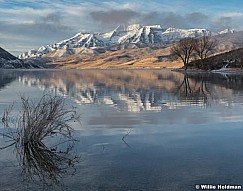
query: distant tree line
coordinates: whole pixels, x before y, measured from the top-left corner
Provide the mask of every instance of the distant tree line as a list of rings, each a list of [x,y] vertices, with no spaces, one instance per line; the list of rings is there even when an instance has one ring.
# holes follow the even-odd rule
[[[181,59],[184,65],[184,69],[187,70],[188,66],[188,64],[191,60],[192,58],[201,60],[200,61],[200,65],[201,64],[200,68],[203,68],[204,66],[204,61],[208,56],[209,55],[213,53],[216,47],[217,43],[215,39],[214,39],[210,36],[204,35],[203,37],[199,38],[190,38],[192,37],[182,39],[176,44],[171,47],[171,54],[175,56],[177,58]]]

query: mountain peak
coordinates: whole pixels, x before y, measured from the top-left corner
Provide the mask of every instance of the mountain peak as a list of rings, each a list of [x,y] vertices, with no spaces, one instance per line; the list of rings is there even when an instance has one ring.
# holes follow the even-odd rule
[[[2,48],[0,46],[0,68],[9,69],[19,68],[23,68],[24,67],[23,62],[16,57],[11,54]]]
[[[220,34],[224,34],[231,33],[235,33],[237,31],[235,29],[231,29],[227,28],[229,29],[225,29],[217,33]]]
[[[128,25],[126,29],[126,31],[131,31],[140,29],[142,26],[139,24],[131,24],[133,25]]]
[[[113,30],[109,32],[103,33],[85,33],[79,32],[74,36],[68,39],[66,39],[54,44],[40,47],[40,48],[35,50],[31,50],[18,56],[22,59],[33,57],[39,57],[48,53],[54,51],[62,49],[67,50],[68,53],[77,52],[71,49],[74,49],[83,47],[88,48],[105,48],[116,45],[129,44],[135,45],[137,47],[143,47],[152,45],[156,44],[160,46],[173,43],[178,41],[183,38],[190,37],[197,38],[206,35],[212,35],[213,33],[206,29],[184,29],[170,28],[164,29],[159,25],[153,25],[143,26],[139,24],[133,24],[126,27],[124,25],[120,25]],[[219,34],[228,33],[232,33],[232,30],[224,30]],[[215,33],[215,35],[219,33]]]
[[[2,59],[9,60],[13,60],[17,59],[17,58],[2,48],[0,46],[0,58]]]

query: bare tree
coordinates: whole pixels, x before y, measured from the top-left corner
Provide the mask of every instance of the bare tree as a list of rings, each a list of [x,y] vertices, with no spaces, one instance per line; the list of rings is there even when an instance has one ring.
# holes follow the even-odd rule
[[[209,54],[213,53],[214,49],[215,51],[216,43],[217,45],[216,39],[213,39],[212,36],[209,36],[205,35],[201,38],[197,39],[194,40],[194,50],[196,54],[200,59],[202,64],[202,68],[204,64],[204,59],[206,59],[207,58]]]
[[[172,46],[171,50],[171,54],[175,55],[176,57],[181,59],[182,60],[184,65],[184,69],[187,70],[188,64],[191,58],[194,48],[194,41],[196,41],[192,38],[183,38],[185,39],[181,39],[178,43],[173,46]]]

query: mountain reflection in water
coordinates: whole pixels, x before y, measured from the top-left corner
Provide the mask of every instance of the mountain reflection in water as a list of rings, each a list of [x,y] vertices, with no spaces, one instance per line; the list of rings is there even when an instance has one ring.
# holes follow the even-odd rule
[[[226,75],[207,73],[194,73],[186,74],[165,70],[69,70],[67,71],[48,71],[40,73],[38,72],[33,75],[30,73],[26,73],[19,78],[21,82],[30,86],[36,86],[43,90],[50,90],[59,94],[71,97],[79,104],[105,104],[115,108],[120,111],[138,112],[147,111],[160,111],[164,109],[174,109],[179,107],[192,106],[206,107],[217,102],[217,104],[226,104],[225,99],[231,102],[234,96],[238,91],[242,91],[243,83],[241,75]]]
[[[80,155],[82,160],[76,167],[75,177],[65,176],[63,190],[82,191],[104,190],[111,191],[116,190],[120,191],[135,190],[143,191],[194,190],[196,184],[227,184],[238,185],[243,182],[243,130],[242,126],[243,92],[243,78],[242,74],[183,73],[166,70],[32,70],[24,71],[15,71],[1,72],[0,107],[0,114],[8,103],[16,99],[16,95],[23,94],[29,96],[35,100],[40,97],[43,91],[56,93],[65,97],[67,105],[74,106],[81,115],[82,126],[74,126],[75,137],[80,141],[75,146],[75,150]],[[17,169],[8,167],[15,156],[4,149],[0,156],[0,187],[4,190],[16,190],[23,187]],[[0,136],[0,142],[3,146],[4,140]],[[45,155],[45,150],[37,151]],[[33,186],[29,190],[38,190]]]

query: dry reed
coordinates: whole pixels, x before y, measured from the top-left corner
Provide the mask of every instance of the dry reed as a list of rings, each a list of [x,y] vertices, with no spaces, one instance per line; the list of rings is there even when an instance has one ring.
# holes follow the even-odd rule
[[[9,145],[0,148],[0,150],[15,146],[15,148],[19,164],[22,168],[22,172],[26,181],[36,181],[49,185],[54,185],[62,184],[63,177],[67,174],[74,173],[75,171],[74,165],[79,161],[79,158],[73,150],[74,145],[77,141],[73,136],[73,129],[71,126],[72,122],[79,121],[79,117],[76,113],[75,108],[67,109],[63,98],[58,96],[52,96],[49,94],[45,94],[36,105],[32,99],[21,97],[22,104],[22,108],[19,115],[13,117],[10,114],[13,109],[13,105],[6,109],[2,118],[2,122],[4,126],[4,131],[0,135],[8,139]],[[53,142],[60,140],[55,146],[48,146],[47,142],[51,140]]]

